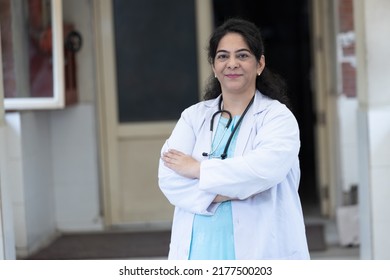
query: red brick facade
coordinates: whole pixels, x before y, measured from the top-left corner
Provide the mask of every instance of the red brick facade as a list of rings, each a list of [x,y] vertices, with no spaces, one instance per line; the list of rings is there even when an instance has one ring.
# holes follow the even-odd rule
[[[342,90],[342,94],[348,97],[356,97],[356,68],[355,45],[355,38],[353,16],[353,0],[338,0],[339,20],[338,40],[339,54],[339,61],[341,74]]]

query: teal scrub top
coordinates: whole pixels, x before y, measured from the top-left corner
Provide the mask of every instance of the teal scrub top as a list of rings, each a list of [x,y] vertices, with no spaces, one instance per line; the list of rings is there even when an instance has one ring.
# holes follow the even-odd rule
[[[235,256],[233,223],[231,201],[221,202],[216,210],[214,215],[210,216],[204,215],[195,215],[192,230],[192,234],[189,257],[190,260],[234,260]],[[235,116],[232,121],[229,127],[225,130],[228,120],[227,118],[221,117],[211,146],[210,158],[219,158],[223,152],[228,139],[240,116]],[[231,157],[234,151],[239,127],[233,136],[233,137],[227,152],[227,157]]]

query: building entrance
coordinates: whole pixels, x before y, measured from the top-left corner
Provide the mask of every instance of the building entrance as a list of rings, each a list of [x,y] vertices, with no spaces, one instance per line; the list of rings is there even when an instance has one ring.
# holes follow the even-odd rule
[[[214,22],[216,26],[222,23],[225,19],[237,16],[251,21],[260,27],[263,35],[267,67],[280,75],[286,80],[295,115],[300,126],[301,138],[300,160],[302,173],[299,193],[304,205],[315,205],[319,203],[318,189],[316,185],[316,170],[314,138],[315,115],[314,111],[311,88],[311,72],[312,66],[310,48],[309,14],[310,10],[308,0],[286,1],[281,0],[269,1],[241,0],[213,0]]]

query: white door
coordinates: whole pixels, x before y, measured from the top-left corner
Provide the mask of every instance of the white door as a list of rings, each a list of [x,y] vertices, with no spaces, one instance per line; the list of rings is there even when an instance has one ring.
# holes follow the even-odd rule
[[[164,142],[170,134],[177,120],[173,119],[164,121],[153,120],[149,121],[135,120],[131,121],[121,121],[120,104],[118,94],[118,78],[121,73],[117,73],[117,66],[118,60],[115,43],[115,22],[113,1],[101,0],[95,2],[95,12],[96,34],[98,81],[100,137],[100,149],[102,168],[102,183],[105,221],[107,226],[134,225],[147,225],[161,223],[168,225],[171,221],[173,213],[173,208],[158,188],[158,182],[157,175],[160,150]],[[205,55],[204,60],[198,61],[199,81],[203,80],[209,69]],[[206,1],[197,1],[196,9],[203,9],[202,17],[210,14],[210,8]],[[203,44],[210,31],[210,27],[202,27],[204,35],[197,34],[199,40],[198,44]],[[211,26],[210,21],[204,18],[200,23],[204,26]],[[149,111],[151,107],[140,104],[135,106],[145,106],[140,109]],[[159,77],[153,77],[150,82],[156,81]],[[161,65],[150,65],[150,67],[161,67]],[[138,38],[131,38],[136,44]],[[135,111],[140,108],[132,107]],[[171,59],[180,59],[179,56]],[[162,1],[155,4],[165,3]]]

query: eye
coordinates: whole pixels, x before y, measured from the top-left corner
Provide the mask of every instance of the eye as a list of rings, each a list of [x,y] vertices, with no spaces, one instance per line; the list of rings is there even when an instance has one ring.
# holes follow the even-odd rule
[[[229,56],[225,53],[219,53],[218,55],[217,53],[216,59],[220,61],[224,61],[224,60],[228,59]]]
[[[239,59],[242,60],[244,60],[250,57],[250,55],[249,54],[245,52],[246,53],[239,53],[235,56]]]

